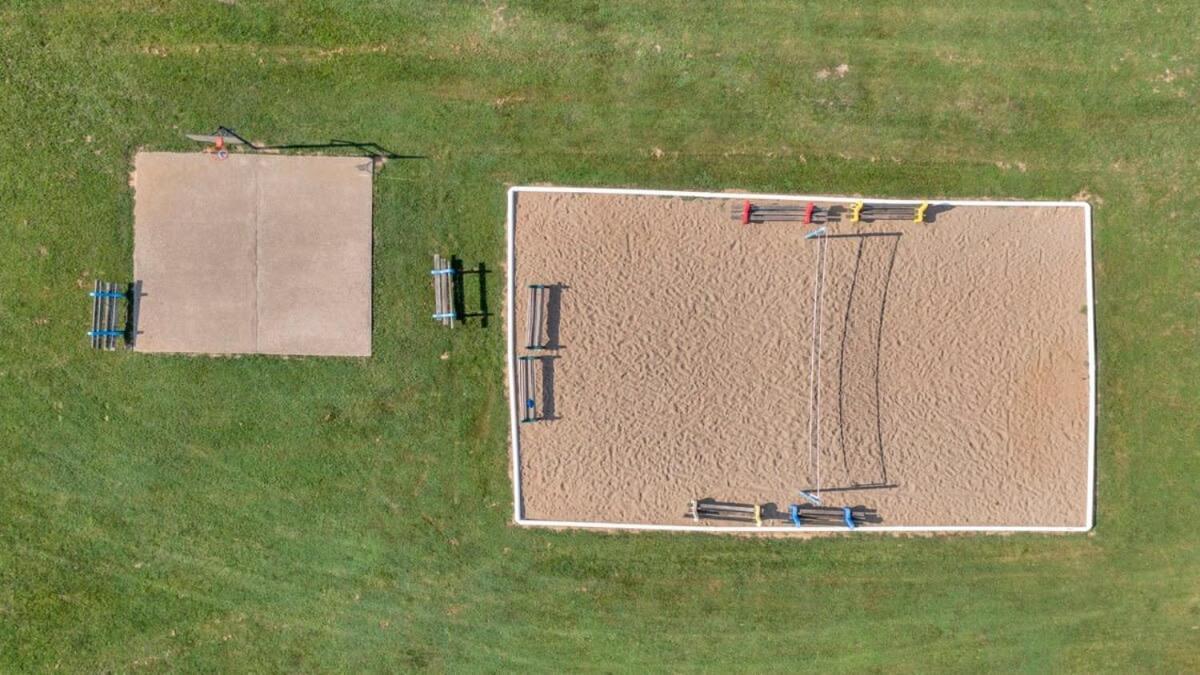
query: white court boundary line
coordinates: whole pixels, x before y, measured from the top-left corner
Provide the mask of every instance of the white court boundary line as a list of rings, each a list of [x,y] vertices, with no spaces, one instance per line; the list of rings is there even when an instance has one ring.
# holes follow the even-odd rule
[[[1085,264],[1088,334],[1089,410],[1088,428],[1087,505],[1084,525],[1075,526],[860,526],[853,532],[1036,532],[1055,533],[1088,532],[1094,527],[1096,466],[1096,357],[1092,227],[1092,212],[1090,203],[1079,201],[928,200],[858,198],[815,195],[785,195],[732,192],[708,192],[556,186],[515,186],[508,189],[506,232],[507,247],[506,294],[507,354],[512,474],[515,524],[528,527],[571,528],[614,530],[725,533],[773,533],[850,532],[844,527],[819,526],[799,528],[793,526],[735,527],[541,520],[528,519],[523,516],[520,473],[520,444],[515,364],[516,360],[515,309],[515,217],[517,195],[522,192],[675,197],[729,200],[744,199],[783,201],[815,201],[831,203],[853,203],[864,201],[881,204],[947,206],[1049,207],[1081,208],[1084,212],[1085,242]]]

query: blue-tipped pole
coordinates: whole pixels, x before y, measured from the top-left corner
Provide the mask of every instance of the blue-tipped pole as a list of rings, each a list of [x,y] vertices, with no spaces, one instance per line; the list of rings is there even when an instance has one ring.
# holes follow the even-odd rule
[[[805,239],[812,239],[825,234],[827,230],[827,227],[821,227],[805,235]]]
[[[814,494],[804,491],[799,491],[799,495],[804,499],[811,504],[815,506],[822,506],[822,503],[820,497]]]
[[[852,530],[856,528],[853,518],[851,508],[847,507],[843,507],[843,513],[844,521],[847,527]]]
[[[789,510],[789,512],[791,521],[795,527],[801,527],[802,525],[801,518],[799,512],[799,506],[795,504],[791,504]]]

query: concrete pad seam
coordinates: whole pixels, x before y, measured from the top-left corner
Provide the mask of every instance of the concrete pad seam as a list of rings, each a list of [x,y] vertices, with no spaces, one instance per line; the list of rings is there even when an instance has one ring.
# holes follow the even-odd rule
[[[253,268],[254,282],[254,320],[252,328],[253,339],[256,351],[262,351],[262,346],[259,340],[260,305],[259,300],[261,296],[259,262],[261,257],[260,242],[262,203],[262,196],[261,181],[259,177],[261,166],[261,158],[255,158],[253,162],[253,169],[252,173],[255,189],[255,197],[253,221],[255,243]]]

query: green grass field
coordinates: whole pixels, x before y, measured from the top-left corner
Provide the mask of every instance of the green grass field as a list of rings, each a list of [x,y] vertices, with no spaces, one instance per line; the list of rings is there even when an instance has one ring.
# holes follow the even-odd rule
[[[0,8],[0,564],[0,671],[282,670],[931,671],[1200,671],[1200,361],[1197,313],[1200,308],[1199,17],[1193,2],[780,2],[479,2],[10,1]],[[1088,198],[1095,206],[1099,384],[1097,529],[1079,536],[843,537],[806,541],[540,531],[511,528],[501,323],[449,331],[429,320],[428,254],[439,250],[490,266],[489,308],[501,311],[505,186],[536,182],[685,189],[1040,199]],[[132,197],[127,178],[136,149],[195,150],[181,135],[224,125],[276,144],[355,139],[425,159],[391,160],[376,178],[374,356],[370,359],[199,358],[91,352],[86,343],[90,280],[131,278]]]

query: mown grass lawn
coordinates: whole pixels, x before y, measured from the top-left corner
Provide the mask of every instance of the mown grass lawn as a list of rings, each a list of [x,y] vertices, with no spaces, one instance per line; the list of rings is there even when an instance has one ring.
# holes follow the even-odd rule
[[[1017,2],[469,2],[27,1],[0,4],[0,644],[0,670],[482,670],[1067,671],[1200,669],[1200,361],[1197,314],[1200,304],[1199,23],[1194,3]],[[500,323],[449,331],[429,321],[428,254],[441,250],[501,271],[505,186],[534,183],[912,196],[1089,199],[1095,206],[1100,390],[1098,525],[1091,535],[901,538],[866,536],[805,541],[533,531],[511,528]],[[181,135],[221,124],[270,142],[370,141],[423,159],[390,161],[375,182],[375,355],[369,359],[202,358],[91,352],[84,337],[92,278],[129,279],[131,272],[131,156],[138,148],[191,150]],[[501,309],[501,274],[487,286],[492,311]]]

